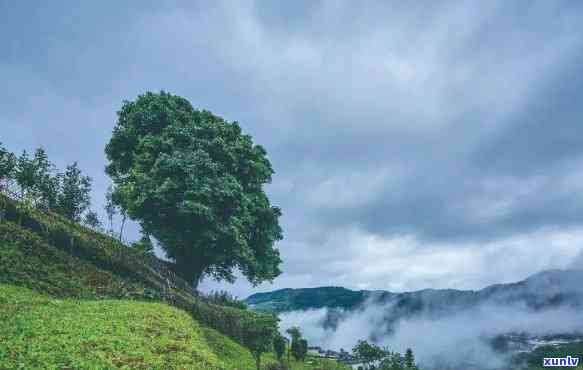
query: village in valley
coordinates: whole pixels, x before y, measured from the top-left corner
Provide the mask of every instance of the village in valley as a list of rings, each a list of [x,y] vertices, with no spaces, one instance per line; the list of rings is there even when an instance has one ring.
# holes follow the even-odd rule
[[[312,346],[308,348],[308,353],[313,356],[323,358],[335,360],[341,363],[349,365],[355,365],[360,363],[360,360],[350,353],[341,348],[339,352],[332,350],[327,350],[322,348],[318,346]]]

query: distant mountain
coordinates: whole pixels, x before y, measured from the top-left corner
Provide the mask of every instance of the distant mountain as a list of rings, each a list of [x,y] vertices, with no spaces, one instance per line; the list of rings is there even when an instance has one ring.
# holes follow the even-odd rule
[[[375,342],[398,343],[402,340],[415,349],[424,368],[429,369],[481,370],[538,369],[544,357],[550,354],[563,356],[576,354],[583,346],[583,270],[550,270],[535,274],[520,282],[492,285],[480,290],[430,289],[400,293],[384,291],[351,290],[340,287],[327,287],[300,289],[285,289],[252,295],[245,300],[252,309],[277,313],[284,320],[300,320],[302,329],[313,335],[316,344],[324,347],[337,345],[340,341],[345,346],[354,345],[341,338],[364,337]],[[435,337],[435,341],[427,341],[423,333]]]
[[[549,270],[535,274],[524,280],[514,283],[492,285],[480,290],[428,289],[410,292],[398,293],[365,290],[355,291],[340,287],[328,287],[293,289],[284,289],[251,295],[245,301],[252,309],[277,313],[292,311],[325,308],[351,310],[357,309],[369,300],[379,303],[393,303],[394,316],[407,316],[420,312],[437,315],[472,307],[487,302],[494,304],[522,304],[533,310],[561,306],[583,307],[583,270]]]
[[[365,301],[371,291],[354,291],[340,287],[321,287],[317,288],[289,289],[283,289],[270,292],[253,294],[244,301],[255,310],[266,311],[279,313],[288,311],[312,309],[323,308],[338,308],[351,309],[355,308]]]

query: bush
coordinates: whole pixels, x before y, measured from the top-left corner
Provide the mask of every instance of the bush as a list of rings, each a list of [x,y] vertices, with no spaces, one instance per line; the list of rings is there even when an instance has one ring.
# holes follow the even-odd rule
[[[236,297],[232,295],[226,291],[214,291],[206,295],[200,295],[210,303],[222,306],[226,306],[245,310],[247,308],[247,304]]]
[[[289,366],[285,363],[270,362],[266,364],[265,369],[266,370],[289,370]]]
[[[286,347],[287,342],[285,337],[278,333],[276,333],[276,334],[273,341],[273,345],[274,351],[278,360],[281,361],[285,353]]]

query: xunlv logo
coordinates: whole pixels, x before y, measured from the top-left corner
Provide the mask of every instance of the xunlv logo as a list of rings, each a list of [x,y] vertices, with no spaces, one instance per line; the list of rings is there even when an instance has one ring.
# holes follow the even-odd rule
[[[546,367],[563,367],[561,366],[575,367],[577,366],[579,362],[579,358],[572,357],[570,356],[566,356],[568,357],[556,358],[544,358],[543,361],[543,366]]]

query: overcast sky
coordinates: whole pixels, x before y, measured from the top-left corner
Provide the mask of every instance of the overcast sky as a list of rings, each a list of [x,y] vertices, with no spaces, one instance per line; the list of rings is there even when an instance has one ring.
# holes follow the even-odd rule
[[[365,1],[152,2],[20,1],[0,0],[0,142],[15,152],[43,145],[58,167],[75,160],[94,180],[94,207],[101,210],[106,186],[104,144],[109,140],[121,102],[147,91],[167,90],[229,120],[235,120],[267,150],[276,172],[268,191],[272,201],[283,209],[285,240],[280,243],[284,275],[253,290],[243,279],[228,288],[238,295],[286,287],[343,286],[354,289],[383,289],[399,291],[427,288],[479,288],[492,283],[518,280],[542,269],[570,267],[583,247],[583,3],[575,1]],[[204,283],[206,290],[218,285]],[[130,237],[138,234],[133,226]]]

